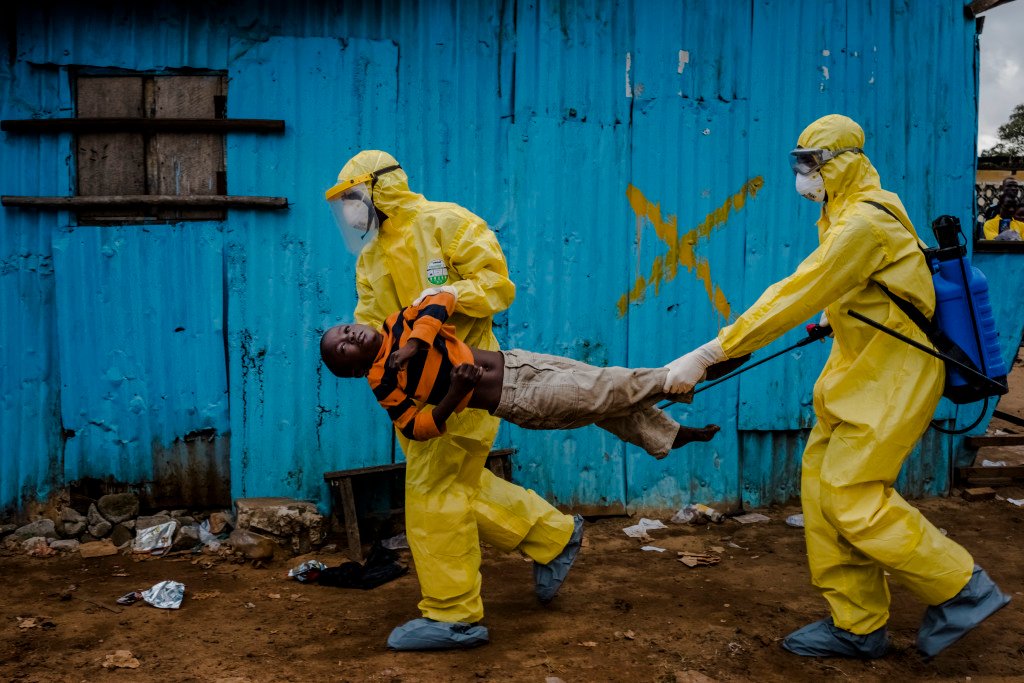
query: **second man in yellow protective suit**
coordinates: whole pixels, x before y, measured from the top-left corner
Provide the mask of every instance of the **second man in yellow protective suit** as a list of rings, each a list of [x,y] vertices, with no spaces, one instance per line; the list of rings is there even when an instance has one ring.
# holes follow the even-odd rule
[[[890,597],[886,572],[929,606],[917,638],[918,649],[929,658],[951,644],[1009,601],[963,547],[945,536],[892,488],[903,462],[927,428],[942,395],[944,379],[943,362],[846,315],[852,309],[928,346],[927,337],[883,291],[882,285],[930,317],[935,309],[934,288],[916,236],[899,197],[882,189],[878,173],[863,152],[864,134],[860,126],[846,116],[828,115],[814,122],[803,131],[791,156],[798,194],[823,205],[817,225],[821,245],[788,277],[769,287],[749,309],[714,339],[670,364],[666,391],[680,393],[692,389],[711,364],[753,352],[823,310],[834,331],[834,346],[814,389],[815,424],[803,454],[801,488],[807,550],[812,581],[829,603],[831,616],[788,635],[782,646],[797,654],[811,656],[879,657],[886,653]]]
[[[420,583],[422,617],[394,629],[387,643],[398,650],[442,649],[474,646],[488,641],[487,629],[479,623],[485,615],[481,598],[480,541],[504,551],[520,550],[534,560],[535,593],[543,603],[553,599],[581,547],[583,520],[560,513],[538,495],[493,475],[484,465],[500,421],[483,410],[465,410],[449,418],[445,435],[428,441],[412,441],[396,434],[406,458],[406,531]],[[356,321],[379,328],[387,317],[430,291],[445,290],[456,297],[456,310],[450,321],[459,337],[470,346],[496,351],[499,345],[492,331],[492,316],[510,306],[516,292],[497,238],[482,219],[456,204],[429,201],[409,188],[406,174],[389,153],[363,150],[347,162],[326,196],[347,245],[358,257],[356,268],[357,295]]]

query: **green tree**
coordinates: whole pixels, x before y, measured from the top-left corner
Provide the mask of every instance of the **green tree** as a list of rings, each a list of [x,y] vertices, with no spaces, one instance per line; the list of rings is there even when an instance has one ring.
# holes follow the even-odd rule
[[[982,156],[1008,155],[1013,156],[1024,156],[1024,104],[1018,104],[1012,112],[1007,122],[998,128],[997,132],[1000,142],[994,146],[982,152]]]

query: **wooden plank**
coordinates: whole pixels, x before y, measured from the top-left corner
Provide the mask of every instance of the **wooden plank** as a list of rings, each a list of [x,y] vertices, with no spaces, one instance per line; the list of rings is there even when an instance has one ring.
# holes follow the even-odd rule
[[[404,462],[339,471],[328,472],[323,475],[324,480],[328,482],[337,479],[361,475],[404,470],[406,465]]]
[[[220,193],[218,180],[225,171],[223,135],[207,133],[158,133],[150,137],[147,146],[147,185],[150,192],[163,195],[216,195]],[[154,118],[216,118],[216,99],[224,94],[225,85],[223,76],[156,76],[147,89],[146,99]],[[188,219],[195,220],[222,220],[225,212],[188,209],[162,209],[157,211],[157,217],[166,220]]]
[[[389,464],[329,472],[325,473],[323,477],[326,482],[346,477],[353,477],[361,475],[395,471],[404,469],[406,466],[406,462],[398,462]],[[491,451],[488,455],[488,460],[493,459],[508,458],[516,453],[517,449],[511,448],[506,449],[496,449]]]
[[[77,118],[54,119],[0,120],[0,130],[13,134],[103,133],[213,133],[222,134],[234,132],[263,133],[283,133],[286,121],[270,119],[159,118],[105,117],[79,117]]]
[[[1008,413],[999,410],[995,410],[992,415],[997,418],[1015,425],[1024,427],[1024,418]]]
[[[597,518],[610,517],[626,517],[630,515],[623,503],[616,502],[608,505],[582,505],[578,504],[570,505],[558,505],[557,509],[562,512],[568,514],[578,514],[589,518],[593,517]],[[667,514],[671,515],[671,511]]]
[[[1000,467],[961,467],[957,468],[957,475],[962,478],[968,480],[1007,479],[1019,479],[1024,478],[1024,466],[1004,466]]]
[[[1009,446],[1024,445],[1024,435],[1000,435],[996,436],[987,436],[967,437],[964,442],[965,447],[969,449],[976,450],[984,447],[997,446]]]
[[[994,489],[987,487],[979,487],[975,488],[968,488],[963,490],[961,496],[968,501],[976,501],[993,499],[996,493]]]
[[[86,196],[66,197],[0,196],[0,203],[4,206],[44,209],[73,209],[107,207],[115,208],[134,207],[165,207],[169,206],[261,209],[284,209],[288,207],[288,199],[283,197],[245,196],[218,195],[208,196],[137,195],[129,196]]]
[[[965,14],[969,18],[973,18],[982,13],[1014,0],[974,0],[970,4],[965,7]]]
[[[106,133],[85,133],[78,135],[76,143],[77,175],[77,194],[94,196],[103,195],[132,195],[145,194],[145,150],[143,134],[137,133],[110,132]],[[79,116],[96,117],[141,117],[143,113],[143,79],[139,77],[79,77],[77,81],[77,103],[76,112]],[[89,211],[78,214],[79,222],[111,217],[110,211]]]
[[[357,562],[363,562],[362,547],[358,524],[354,494],[351,477],[343,477],[337,483],[343,508],[344,522],[351,559]]]

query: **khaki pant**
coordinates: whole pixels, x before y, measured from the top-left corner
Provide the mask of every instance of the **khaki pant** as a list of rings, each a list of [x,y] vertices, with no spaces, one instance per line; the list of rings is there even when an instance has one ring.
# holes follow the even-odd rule
[[[504,351],[504,375],[501,398],[493,415],[524,428],[540,430],[573,429],[593,424],[613,434],[622,440],[640,447],[659,459],[668,454],[680,428],[680,424],[653,405],[667,397],[663,391],[667,368],[648,368],[598,367],[563,357],[518,350]]]

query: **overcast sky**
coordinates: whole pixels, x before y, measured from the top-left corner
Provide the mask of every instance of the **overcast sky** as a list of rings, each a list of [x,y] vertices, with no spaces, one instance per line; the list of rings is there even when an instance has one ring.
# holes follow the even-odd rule
[[[997,143],[997,128],[1006,123],[1013,108],[1018,104],[1024,103],[1024,0],[1016,0],[1008,4],[997,7],[983,14],[986,19],[980,41],[979,152]]]

